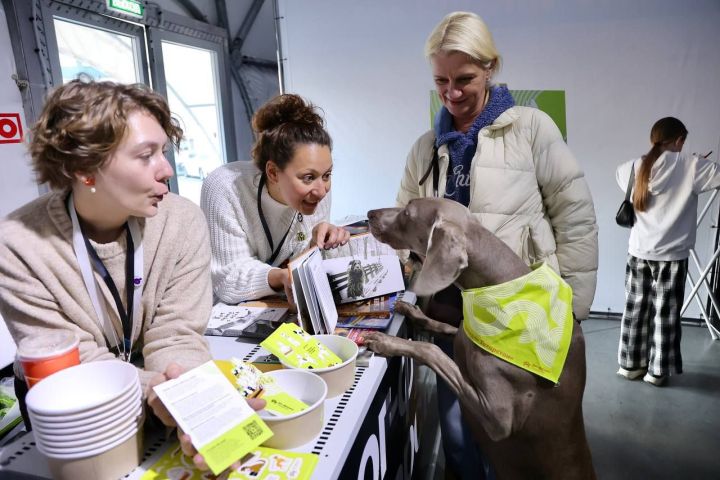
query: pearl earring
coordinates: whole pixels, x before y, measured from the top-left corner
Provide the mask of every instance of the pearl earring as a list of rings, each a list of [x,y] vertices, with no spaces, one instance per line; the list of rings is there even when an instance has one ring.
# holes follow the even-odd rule
[[[95,181],[94,177],[89,177],[85,178],[84,183],[84,184],[89,187],[90,187],[90,192],[92,193],[96,193],[95,182]]]

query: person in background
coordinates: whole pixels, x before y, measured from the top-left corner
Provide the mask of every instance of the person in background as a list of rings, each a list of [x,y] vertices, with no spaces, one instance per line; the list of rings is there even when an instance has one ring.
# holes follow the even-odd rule
[[[434,118],[434,128],[421,136],[411,148],[397,196],[397,205],[404,206],[413,198],[437,196],[452,199],[468,207],[484,226],[507,244],[527,263],[546,262],[573,287],[573,312],[578,320],[586,318],[595,292],[598,257],[597,228],[592,198],[582,171],[551,118],[539,109],[515,106],[513,98],[506,87],[494,85],[491,80],[501,67],[501,58],[495,46],[492,35],[481,18],[473,13],[455,12],[448,15],[433,29],[425,44],[425,55],[429,60],[437,94],[443,106]],[[462,426],[457,399],[444,384],[439,383],[437,391],[447,469],[460,478],[493,478],[493,473],[476,448],[469,431]],[[432,297],[426,307],[430,318],[454,308],[458,323],[462,318],[462,302],[458,288],[450,287]],[[439,345],[452,357],[452,343]]]
[[[31,133],[29,148],[38,181],[48,185],[51,191],[6,216],[0,223],[0,311],[15,342],[59,330],[71,331],[78,337],[81,362],[105,360],[127,361],[137,366],[144,396],[157,416],[169,425],[175,424],[151,387],[211,359],[204,334],[212,303],[208,230],[202,211],[190,201],[168,192],[167,180],[174,174],[164,151],[179,144],[183,132],[171,116],[166,100],[143,85],[123,85],[110,82],[83,82],[75,80],[51,92]],[[15,364],[17,398],[23,399],[26,391],[21,365]],[[192,451],[188,436],[182,441],[185,451]]]
[[[720,187],[720,169],[717,163],[698,155],[685,155],[681,153],[688,131],[680,120],[666,116],[655,123],[650,133],[651,148],[645,156],[624,163],[617,168],[616,179],[622,190],[626,190],[632,168],[635,173],[632,198],[636,219],[630,233],[625,282],[626,301],[622,321],[618,353],[619,370],[617,374],[630,380],[642,377],[644,381],[656,386],[665,385],[672,369],[678,374],[682,373],[680,310],[683,304],[689,252],[695,243],[696,234],[698,194]]]
[[[201,196],[201,206],[209,223],[212,254],[211,269],[215,296],[221,301],[230,304],[261,298],[284,291],[291,301],[288,271],[282,267],[286,261],[314,244],[321,248],[334,248],[349,241],[349,232],[328,222],[331,199],[330,194],[332,167],[332,142],[315,107],[294,94],[284,94],[271,99],[255,113],[252,123],[257,138],[252,150],[253,162],[232,162],[213,171],[204,181]]]

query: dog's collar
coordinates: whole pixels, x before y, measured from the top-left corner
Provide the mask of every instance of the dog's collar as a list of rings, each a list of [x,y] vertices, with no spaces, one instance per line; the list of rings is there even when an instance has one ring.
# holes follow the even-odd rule
[[[545,263],[534,265],[530,273],[507,283],[462,291],[464,316],[463,327],[466,334],[476,345],[492,354],[517,366],[557,383],[567,357],[574,324],[572,310],[572,288]]]

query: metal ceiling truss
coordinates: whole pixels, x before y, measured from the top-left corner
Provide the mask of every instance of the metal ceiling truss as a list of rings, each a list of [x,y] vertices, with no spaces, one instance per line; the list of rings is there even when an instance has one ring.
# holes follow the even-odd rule
[[[124,20],[128,22],[162,29],[168,31],[216,43],[222,43],[227,40],[227,35],[224,30],[207,22],[203,14],[187,0],[174,0],[189,10],[192,18],[161,10],[158,5],[150,2],[143,2],[145,9],[144,15],[142,19],[113,10],[108,9],[106,0],[34,0],[47,6],[53,4],[61,6],[65,5],[108,17]]]
[[[276,69],[278,67],[272,62],[245,56],[242,53],[242,47],[263,5],[264,0],[254,0],[245,16],[237,33],[230,44],[229,50],[230,60],[230,68],[232,77],[239,90],[245,109],[248,123],[252,123],[252,117],[255,111],[249,90],[247,79],[243,77],[242,67],[245,63],[263,67]],[[226,0],[215,0],[216,9],[218,16],[218,20],[220,27],[224,28],[230,37],[229,24]]]

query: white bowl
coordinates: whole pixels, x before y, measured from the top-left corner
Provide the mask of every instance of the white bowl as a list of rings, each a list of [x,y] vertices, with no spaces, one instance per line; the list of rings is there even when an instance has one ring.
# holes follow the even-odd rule
[[[142,413],[142,406],[138,406],[138,408],[130,415],[120,418],[116,424],[110,424],[104,427],[79,433],[69,433],[65,434],[53,433],[46,433],[41,431],[35,427],[33,429],[35,440],[41,443],[46,447],[62,449],[85,449],[98,443],[110,440],[114,437],[121,436],[129,430],[137,427],[137,421]]]
[[[89,456],[97,452],[101,452],[113,445],[119,440],[128,438],[129,434],[139,431],[139,427],[137,422],[132,425],[121,430],[109,437],[89,444],[75,447],[64,447],[53,445],[45,445],[36,438],[36,447],[48,455],[56,456],[61,455],[80,455]]]
[[[122,414],[127,410],[131,410],[137,404],[142,402],[141,388],[138,384],[136,388],[126,393],[112,401],[100,406],[74,414],[60,415],[45,415],[28,408],[28,412],[32,425],[39,424],[46,429],[58,429],[71,428],[83,425],[88,422],[95,422]]]
[[[89,455],[83,454],[79,456],[66,456],[62,457],[46,456],[47,461],[53,480],[103,479],[122,478],[138,466],[142,458],[142,429],[110,446],[106,446],[104,451]]]
[[[88,362],[62,370],[46,378],[31,388],[27,394],[26,401],[28,409],[40,414],[51,416],[61,416],[91,410],[114,400],[138,384],[138,373],[136,367],[128,363],[116,360],[106,361]]]
[[[46,446],[41,443],[36,441],[36,445],[39,451],[48,456],[56,458],[82,458],[102,453],[125,440],[140,430],[135,426],[124,431],[120,434],[109,439],[98,443],[88,448],[66,448],[50,447]]]
[[[98,446],[97,448],[78,453],[54,453],[45,451],[38,445],[38,450],[49,459],[66,460],[82,459],[100,455],[113,449],[134,438],[136,442],[141,442],[143,429],[141,428],[130,432],[123,436],[118,438],[112,442],[106,443]],[[133,469],[128,469],[125,473],[126,473]]]
[[[294,367],[280,360],[285,368],[295,370],[303,370],[311,372],[321,377],[327,383],[328,391],[327,397],[332,398],[345,392],[354,383],[355,367],[356,360],[359,350],[357,344],[348,338],[337,335],[314,335],[313,337],[320,343],[324,345],[339,357],[343,363],[330,367],[310,370]]]
[[[94,418],[80,424],[71,422],[66,425],[59,423],[52,423],[48,424],[42,423],[36,423],[32,424],[33,432],[48,435],[74,435],[114,428],[115,426],[125,422],[130,416],[135,416],[133,412],[138,410],[142,411],[142,403],[138,397],[138,402],[129,403],[122,408],[118,413],[113,413],[109,415],[104,415],[97,419]]]
[[[273,432],[273,436],[262,444],[268,447],[281,449],[294,448],[310,441],[320,433],[324,423],[324,401],[327,395],[327,386],[324,380],[318,376],[305,370],[299,369],[279,370],[271,371],[265,374],[273,378],[281,389],[292,396],[308,404],[308,408],[300,412],[289,415],[274,415],[263,410],[257,412],[263,420]]]

